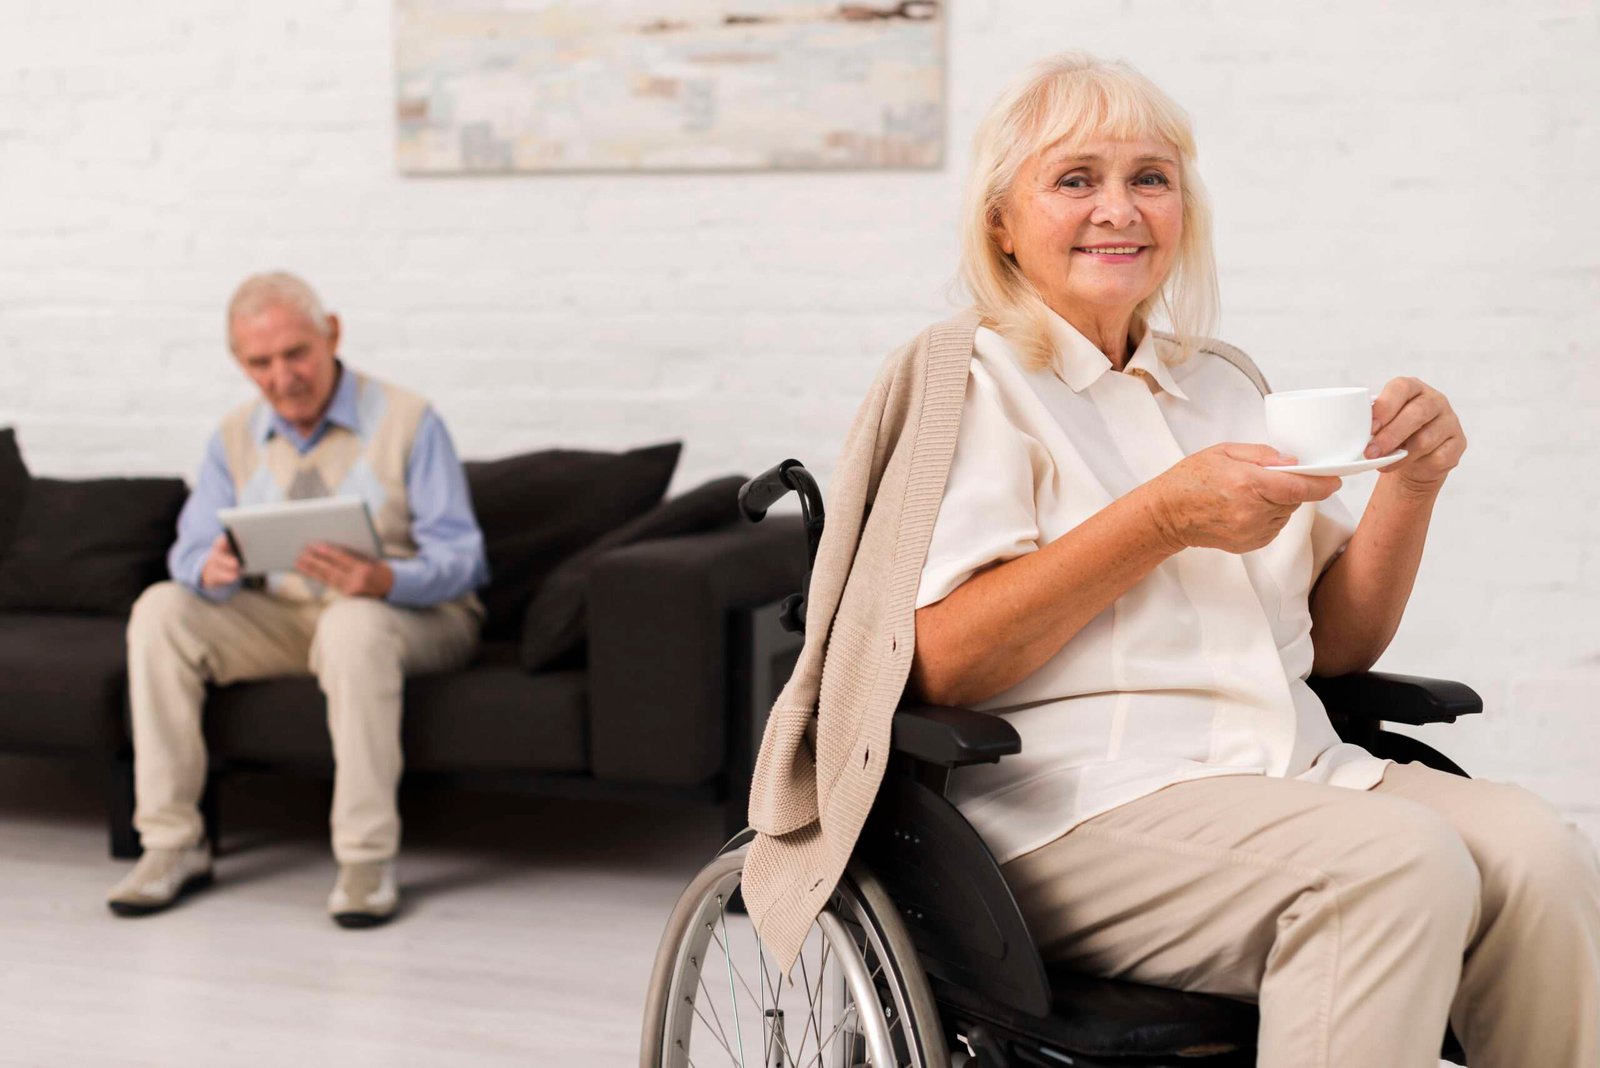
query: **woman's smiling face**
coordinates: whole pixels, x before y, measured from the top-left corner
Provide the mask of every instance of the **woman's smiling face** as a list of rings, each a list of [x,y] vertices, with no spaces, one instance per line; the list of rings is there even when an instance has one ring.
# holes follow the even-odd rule
[[[1178,152],[1162,140],[1097,140],[1052,146],[1026,161],[1019,170],[995,234],[1001,246],[1052,309],[1069,320],[1132,310],[1161,287],[1175,258],[1182,235],[1182,201]]]

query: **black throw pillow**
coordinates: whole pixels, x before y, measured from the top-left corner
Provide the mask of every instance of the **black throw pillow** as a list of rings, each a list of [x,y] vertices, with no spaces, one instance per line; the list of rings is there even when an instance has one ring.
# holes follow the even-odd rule
[[[165,555],[175,539],[177,517],[188,494],[183,480],[172,478],[105,479],[73,481],[39,478],[30,481],[11,543],[0,564],[0,611],[51,611],[125,615],[144,588],[167,577]]]
[[[679,441],[619,453],[558,449],[525,454],[494,461],[467,462],[464,466],[476,516],[484,535],[491,576],[489,585],[478,593],[488,612],[483,635],[488,641],[515,638],[531,597],[545,577],[561,562],[612,529],[654,507],[664,494],[682,449]]]
[[[551,571],[528,605],[522,631],[520,662],[529,671],[545,670],[572,662],[587,637],[587,584],[598,559],[605,551],[645,540],[674,537],[728,525],[738,520],[737,492],[748,478],[735,474],[715,479],[668,501],[613,530]]]
[[[16,442],[15,432],[11,427],[0,428],[0,559],[4,559],[20,515],[30,477]]]

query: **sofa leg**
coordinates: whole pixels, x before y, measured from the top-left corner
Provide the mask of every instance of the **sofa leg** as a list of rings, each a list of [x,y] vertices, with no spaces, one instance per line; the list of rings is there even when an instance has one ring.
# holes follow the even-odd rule
[[[215,772],[208,775],[200,803],[201,813],[207,841],[210,845],[213,858],[221,854],[220,837],[220,824],[219,783],[221,776]]]
[[[109,849],[113,859],[135,859],[142,855],[142,848],[133,825],[134,799],[134,769],[132,752],[123,752],[114,757],[111,772],[109,807]]]

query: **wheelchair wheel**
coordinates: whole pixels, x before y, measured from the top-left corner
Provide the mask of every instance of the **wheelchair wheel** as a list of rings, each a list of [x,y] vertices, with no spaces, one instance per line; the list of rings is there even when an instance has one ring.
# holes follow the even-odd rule
[[[936,1009],[914,950],[894,907],[873,877],[852,865],[809,933],[795,966],[787,979],[762,949],[748,917],[730,903],[736,894],[747,849],[747,836],[737,839],[696,875],[677,903],[660,945],[647,998],[641,1056],[642,1068],[707,1068],[732,1065],[741,1068],[947,1068],[949,1062]]]

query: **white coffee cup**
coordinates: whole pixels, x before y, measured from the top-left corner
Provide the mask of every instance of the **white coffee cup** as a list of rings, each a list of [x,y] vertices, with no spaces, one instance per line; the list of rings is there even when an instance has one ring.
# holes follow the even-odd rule
[[[1295,457],[1300,465],[1343,463],[1360,460],[1371,439],[1372,401],[1367,387],[1335,387],[1273,393],[1264,397],[1267,443],[1281,452]]]

